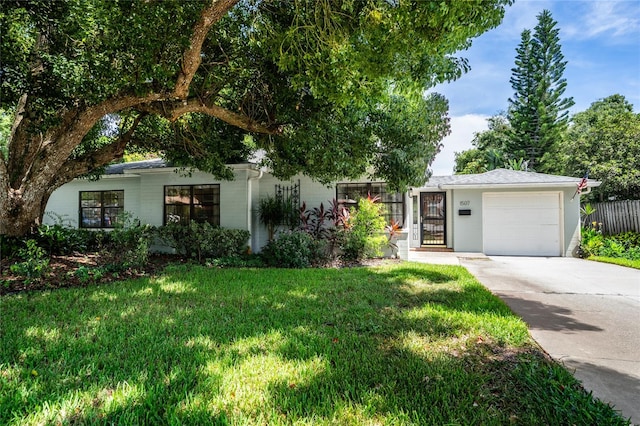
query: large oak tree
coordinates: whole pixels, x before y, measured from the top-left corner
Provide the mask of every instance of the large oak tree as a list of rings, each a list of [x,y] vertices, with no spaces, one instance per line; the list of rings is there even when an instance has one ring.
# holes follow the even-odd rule
[[[352,0],[214,0],[188,1],[6,0],[0,3],[0,76],[1,80],[0,117],[12,123],[0,142],[0,234],[22,235],[40,223],[50,194],[61,185],[122,157],[124,150],[160,150],[169,158],[225,177],[224,164],[261,149],[277,175],[284,176],[301,171],[321,180],[360,173],[369,165],[399,189],[424,179],[424,166],[430,164],[443,133],[442,98],[421,99],[424,89],[439,82],[456,78],[469,68],[465,60],[451,55],[469,46],[469,39],[499,24],[509,0],[460,1]],[[440,123],[433,128],[413,129],[402,140],[401,121],[392,119],[396,116]],[[398,96],[406,103],[398,108]]]

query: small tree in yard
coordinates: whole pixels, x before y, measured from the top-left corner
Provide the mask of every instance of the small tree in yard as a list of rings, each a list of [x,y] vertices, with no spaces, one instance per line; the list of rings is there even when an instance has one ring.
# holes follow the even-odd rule
[[[343,2],[284,0],[280,1],[198,0],[186,1],[30,0],[0,2],[0,91],[0,235],[23,236],[41,223],[49,197],[55,189],[79,176],[99,172],[100,168],[123,157],[124,151],[155,151],[179,166],[193,166],[225,179],[233,176],[226,163],[241,161],[259,149],[266,153],[265,162],[281,179],[302,172],[323,182],[362,175],[372,166],[376,175],[398,190],[425,182],[425,172],[448,129],[442,97],[422,98],[425,89],[459,77],[469,68],[466,60],[452,55],[470,45],[470,39],[499,24],[510,0],[458,1],[384,1]],[[420,123],[411,122],[410,138],[403,137],[407,116],[420,118]]]
[[[350,260],[355,260],[363,258],[367,258],[378,257],[382,255],[382,248],[387,244],[387,237],[383,234],[385,230],[384,205],[378,203],[376,198],[367,197],[359,200],[357,209],[352,208],[348,219],[343,230],[344,236],[342,247],[343,257]]]

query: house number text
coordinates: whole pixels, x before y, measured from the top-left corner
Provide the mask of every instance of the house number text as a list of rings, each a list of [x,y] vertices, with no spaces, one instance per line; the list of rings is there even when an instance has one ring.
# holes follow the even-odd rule
[[[460,201],[460,206],[468,206],[470,205],[470,201],[468,200],[462,200],[464,201]]]

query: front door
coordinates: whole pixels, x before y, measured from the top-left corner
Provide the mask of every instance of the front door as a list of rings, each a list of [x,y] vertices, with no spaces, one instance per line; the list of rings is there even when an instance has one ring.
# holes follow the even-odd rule
[[[446,245],[446,192],[424,192],[420,194],[421,216],[421,245]]]

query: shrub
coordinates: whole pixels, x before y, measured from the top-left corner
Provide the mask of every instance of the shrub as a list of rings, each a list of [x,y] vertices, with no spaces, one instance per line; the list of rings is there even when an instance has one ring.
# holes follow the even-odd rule
[[[146,225],[142,226],[136,226],[128,228],[122,227],[116,228],[112,231],[105,234],[108,235],[107,242],[107,249],[102,252],[106,252],[110,264],[121,266],[122,269],[135,268],[142,267],[147,263],[149,255],[149,246],[152,236],[152,228]]]
[[[19,250],[25,247],[23,239],[18,237],[13,237],[5,235],[0,235],[0,260],[7,258],[13,258],[18,256]]]
[[[105,260],[105,266],[109,271],[114,272],[125,270],[129,268],[137,268],[142,267],[147,263],[149,255],[149,246],[153,236],[153,227],[146,225],[140,225],[139,220],[135,218],[128,213],[125,213],[122,219],[118,221],[118,225],[111,230],[89,231],[91,238],[87,245],[96,247],[95,248]]]
[[[72,220],[65,216],[52,212],[48,212],[45,214],[54,221],[53,225],[44,224],[40,226],[33,237],[37,240],[39,246],[46,250],[51,255],[67,255],[76,252],[86,252],[93,238],[92,231],[84,229],[78,229],[74,228]]]
[[[86,252],[91,245],[91,242],[95,239],[94,232],[87,230],[70,228],[60,224],[48,225],[44,224],[39,227],[36,236],[39,245],[47,251],[51,255],[67,255],[76,252]]]
[[[384,208],[382,204],[377,203],[377,199],[368,197],[359,200],[357,209],[352,208],[344,228],[341,248],[343,253],[343,257],[349,260],[355,260],[363,258],[379,257],[383,254],[382,249],[388,241],[383,233],[385,229]]]
[[[626,249],[628,249],[636,247],[640,247],[640,233],[636,232],[629,231],[624,233],[615,235],[610,237],[620,244]]]
[[[265,263],[269,266],[287,268],[304,268],[312,265],[320,250],[320,243],[309,234],[302,231],[288,231],[279,234],[264,247],[262,251],[262,256]]]
[[[619,258],[617,257],[624,257],[625,253],[625,247],[614,239],[605,239],[602,245],[598,251],[599,256]]]
[[[29,239],[25,242],[25,247],[18,250],[18,256],[24,261],[16,263],[9,268],[14,273],[25,277],[29,283],[29,281],[40,279],[45,274],[49,271],[49,259],[44,249],[38,246],[37,240]]]
[[[101,280],[104,274],[103,269],[99,268],[89,267],[83,265],[78,267],[75,271],[67,273],[68,276],[76,277],[81,284],[86,284],[96,282]]]
[[[207,259],[239,256],[247,252],[247,242],[250,236],[249,231],[236,229],[226,229],[206,223],[199,223],[192,221],[188,225],[176,224],[169,224],[158,229],[158,235],[161,241],[174,249],[180,254],[196,260],[201,263]]]
[[[582,252],[585,257],[596,256],[614,258],[622,258],[630,260],[635,260],[640,259],[640,233],[632,232],[609,236],[604,236],[596,223],[591,226],[582,229],[582,235],[581,248]]]

